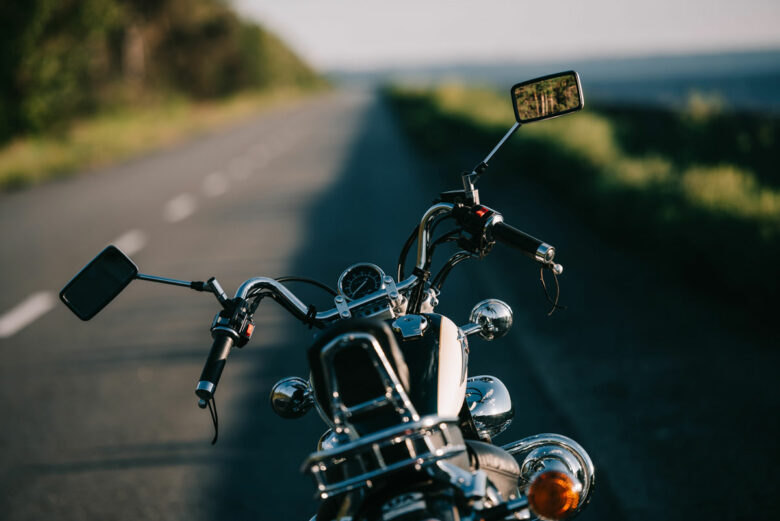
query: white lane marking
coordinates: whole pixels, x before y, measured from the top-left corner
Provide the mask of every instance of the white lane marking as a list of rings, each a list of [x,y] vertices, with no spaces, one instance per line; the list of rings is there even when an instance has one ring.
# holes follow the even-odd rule
[[[195,211],[197,204],[195,198],[190,194],[184,193],[175,197],[166,203],[164,210],[164,217],[167,221],[172,223],[180,221],[190,216]]]
[[[56,302],[55,296],[52,293],[45,291],[35,293],[6,313],[0,317],[0,338],[7,338],[13,335],[53,308]]]
[[[132,255],[140,251],[147,244],[147,237],[145,233],[137,229],[133,229],[123,234],[117,238],[111,243],[128,255]]]
[[[215,172],[205,177],[203,184],[203,192],[210,197],[215,197],[224,194],[228,188],[228,181],[222,172]]]

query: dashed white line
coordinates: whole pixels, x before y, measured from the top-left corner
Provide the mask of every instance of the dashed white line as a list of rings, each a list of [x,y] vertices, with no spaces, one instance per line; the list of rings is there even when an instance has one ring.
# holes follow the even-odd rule
[[[145,233],[140,230],[134,229],[123,234],[117,238],[111,243],[128,255],[132,255],[140,251],[147,244],[147,237]]]
[[[210,197],[215,197],[224,194],[228,188],[228,181],[222,172],[215,172],[205,177],[203,184],[203,192]]]
[[[191,194],[185,193],[177,196],[167,202],[164,208],[164,217],[166,221],[174,223],[182,220],[190,216],[195,211],[197,204],[195,198]]]
[[[35,293],[6,313],[0,317],[0,338],[7,338],[13,335],[53,308],[56,302],[55,296],[49,292],[44,291]]]

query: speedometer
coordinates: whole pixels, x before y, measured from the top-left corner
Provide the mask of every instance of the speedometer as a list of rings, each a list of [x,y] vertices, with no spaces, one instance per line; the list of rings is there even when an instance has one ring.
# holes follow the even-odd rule
[[[355,300],[374,292],[384,288],[385,286],[383,281],[384,273],[378,266],[370,263],[360,263],[351,266],[344,271],[339,278],[338,283],[339,292],[350,300]]]

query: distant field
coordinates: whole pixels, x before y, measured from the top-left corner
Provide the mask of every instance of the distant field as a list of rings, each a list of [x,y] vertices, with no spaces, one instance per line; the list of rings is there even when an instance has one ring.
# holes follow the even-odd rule
[[[685,111],[600,105],[574,115],[525,126],[503,151],[499,167],[492,174],[505,176],[511,183],[512,165],[523,164],[522,173],[552,188],[606,236],[658,260],[659,264],[714,295],[740,298],[739,307],[767,314],[780,290],[780,174],[780,118],[724,112],[709,99],[692,99]],[[433,88],[392,88],[386,92],[411,140],[424,152],[453,169],[462,168],[465,158],[490,148],[514,121],[507,94],[485,89],[446,86]]]
[[[600,101],[627,106],[679,108],[684,107],[692,95],[717,99],[730,109],[780,115],[780,49],[768,50],[678,55],[635,56],[620,58],[569,59],[558,61],[543,60],[529,61],[475,62],[443,64],[436,66],[398,67],[373,70],[369,72],[332,71],[333,76],[343,81],[376,84],[400,83],[422,85],[436,85],[444,82],[477,83],[506,93],[514,83],[560,71],[575,70],[580,74],[587,102]]]

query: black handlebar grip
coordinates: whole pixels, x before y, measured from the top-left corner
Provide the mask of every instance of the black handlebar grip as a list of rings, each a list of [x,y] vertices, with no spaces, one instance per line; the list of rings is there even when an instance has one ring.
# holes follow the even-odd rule
[[[555,249],[551,246],[503,222],[498,222],[492,225],[491,232],[494,239],[507,245],[517,249],[527,256],[539,262],[548,263],[552,262],[555,254]]]
[[[208,401],[213,397],[231,348],[234,344],[234,338],[226,332],[221,331],[217,331],[209,354],[196,389],[196,395],[203,400]]]

